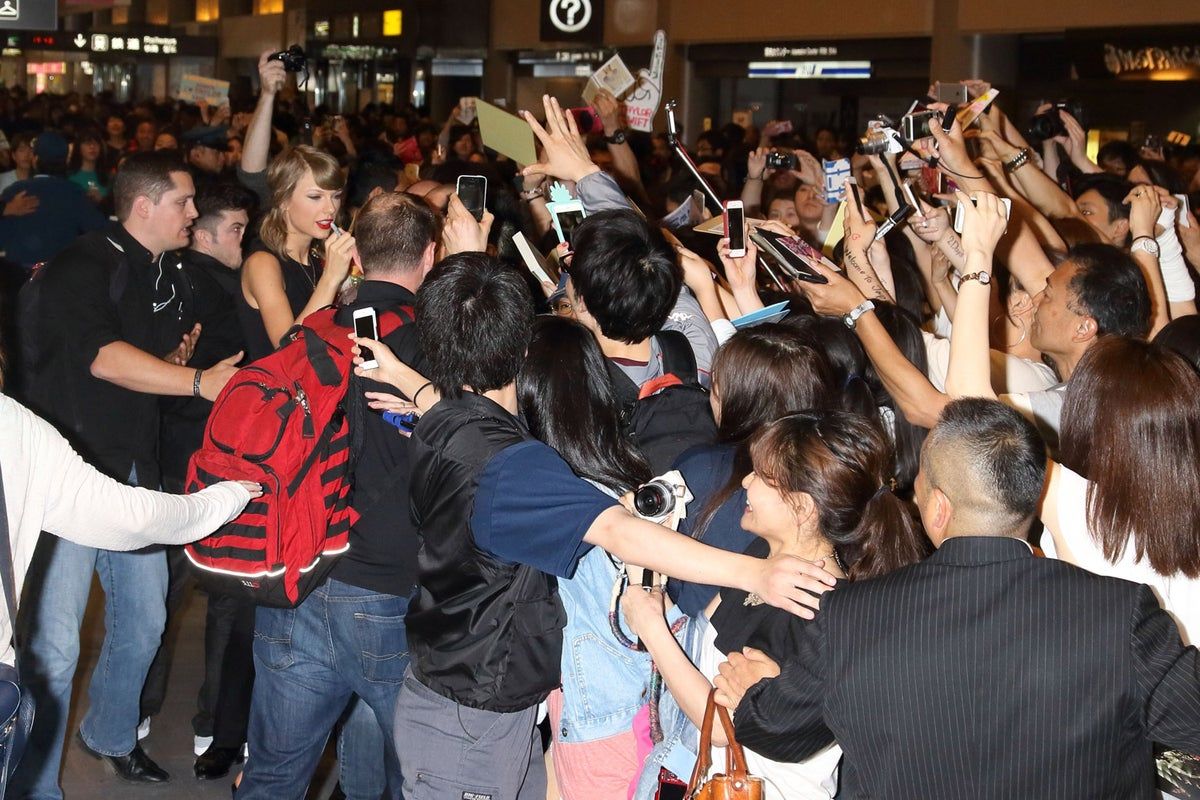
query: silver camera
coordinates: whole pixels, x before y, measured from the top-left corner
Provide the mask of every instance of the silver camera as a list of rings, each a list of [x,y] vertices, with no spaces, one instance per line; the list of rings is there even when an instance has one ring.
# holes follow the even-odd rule
[[[676,521],[685,517],[687,504],[694,498],[688,489],[682,476],[677,470],[672,470],[642,485],[635,491],[633,501],[634,511],[639,517],[662,525],[672,518]]]

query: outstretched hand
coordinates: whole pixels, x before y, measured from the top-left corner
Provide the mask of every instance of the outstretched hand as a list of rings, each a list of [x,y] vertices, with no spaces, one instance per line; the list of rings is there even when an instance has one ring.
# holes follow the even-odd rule
[[[592,162],[583,139],[578,130],[574,117],[568,112],[564,112],[556,99],[544,94],[543,100],[546,117],[546,127],[542,127],[530,112],[524,110],[523,115],[543,147],[542,161],[525,167],[521,172],[522,176],[549,175],[557,179],[577,182],[588,175],[599,171],[599,167]]]

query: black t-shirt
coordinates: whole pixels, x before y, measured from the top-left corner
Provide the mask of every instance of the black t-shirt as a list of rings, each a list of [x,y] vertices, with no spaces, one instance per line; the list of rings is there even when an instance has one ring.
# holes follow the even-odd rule
[[[191,329],[190,288],[182,275],[182,265],[175,253],[154,257],[118,223],[106,231],[85,235],[70,245],[43,268],[35,328],[44,367],[36,377],[29,397],[32,406],[61,430],[93,465],[112,477],[125,482],[136,464],[139,485],[157,486],[160,480],[157,452],[159,429],[159,398],[155,395],[132,391],[92,376],[90,367],[100,349],[120,340],[160,358],[177,347],[184,332]],[[121,269],[122,275],[114,284],[113,273]]]
[[[285,293],[294,318],[300,313],[308,303],[320,278],[322,266],[315,250],[310,257],[310,264],[306,266],[287,256],[274,252],[259,240],[250,247],[250,255],[259,252],[268,252],[280,262]],[[246,346],[247,361],[254,361],[272,353],[278,348],[279,343],[270,341],[260,311],[250,306],[242,291],[236,294],[237,314]]]
[[[352,376],[347,401],[355,468],[353,506],[362,516],[350,532],[350,548],[338,561],[330,576],[338,581],[385,594],[408,596],[415,582],[418,545],[417,530],[410,513],[409,482],[411,451],[410,439],[382,419],[381,414],[367,407],[364,391],[397,392],[395,387]],[[335,322],[352,328],[353,311],[372,306],[381,318],[384,312],[410,308],[406,323],[382,340],[403,361],[419,372],[425,372],[425,360],[418,343],[416,326],[409,321],[416,297],[406,288],[386,282],[366,281],[359,288],[355,304],[339,309]]]
[[[715,645],[720,653],[740,652],[744,646],[759,649],[778,662],[793,657],[799,650],[799,642],[809,621],[781,609],[765,604],[750,606],[745,605],[747,591],[726,588],[721,590],[721,602],[710,620],[717,633]],[[757,536],[745,553],[758,558],[766,558],[769,553],[769,544]]]

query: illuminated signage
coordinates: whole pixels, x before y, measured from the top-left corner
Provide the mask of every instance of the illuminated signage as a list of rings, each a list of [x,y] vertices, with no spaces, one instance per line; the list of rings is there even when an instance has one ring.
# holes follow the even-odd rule
[[[109,36],[106,34],[93,34],[91,37],[91,50],[95,52],[107,52],[109,49]]]
[[[0,0],[0,27],[7,29],[40,30],[52,30],[58,25],[57,0]]]
[[[795,61],[783,62],[774,61],[770,62],[749,62],[748,78],[793,79],[863,79],[871,77],[871,61]]]
[[[838,48],[834,46],[802,46],[798,47],[776,46],[764,46],[763,51],[763,57],[769,59],[792,58],[825,57],[838,55]]]
[[[542,41],[566,41],[599,42],[603,37],[603,12],[604,0],[542,0],[542,6],[540,32]]]
[[[328,39],[330,34],[330,24],[329,20],[321,20],[314,23],[313,34],[315,39]]]
[[[1186,80],[1200,77],[1200,46],[1146,47],[1134,49],[1123,48],[1105,43],[1104,48],[1104,64],[1110,75],[1148,78],[1152,80]]]
[[[402,32],[402,9],[383,11],[382,30],[382,35],[386,37],[396,36],[400,36]]]

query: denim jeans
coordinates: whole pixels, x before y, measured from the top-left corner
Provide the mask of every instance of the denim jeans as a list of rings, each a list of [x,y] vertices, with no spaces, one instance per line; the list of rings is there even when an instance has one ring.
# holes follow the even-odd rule
[[[331,731],[355,694],[371,708],[385,739],[390,742],[395,707],[409,659],[404,620],[408,605],[407,597],[378,593],[329,579],[294,609],[258,608],[254,644],[255,676],[249,726],[249,757],[236,800],[302,800]],[[393,747],[387,746],[383,763],[363,764],[356,769],[385,769],[390,797],[400,797],[400,772]]]
[[[139,699],[149,668],[161,643],[166,618],[167,562],[163,548],[154,548],[133,552],[115,552],[86,547],[44,533],[27,582],[21,618],[26,643],[22,651],[22,675],[33,691],[38,708],[33,733],[11,788],[11,797],[35,800],[62,800],[58,780],[74,675],[80,652],[80,628],[91,587],[93,571],[98,573],[105,596],[106,636],[89,686],[89,706],[78,731],[91,749],[104,755],[123,756],[134,750],[140,716]]]
[[[352,698],[340,725],[337,742],[339,785],[347,800],[380,800],[387,789],[387,773],[379,767],[384,763],[386,751],[392,749],[390,741],[383,735],[373,709],[357,695]]]

